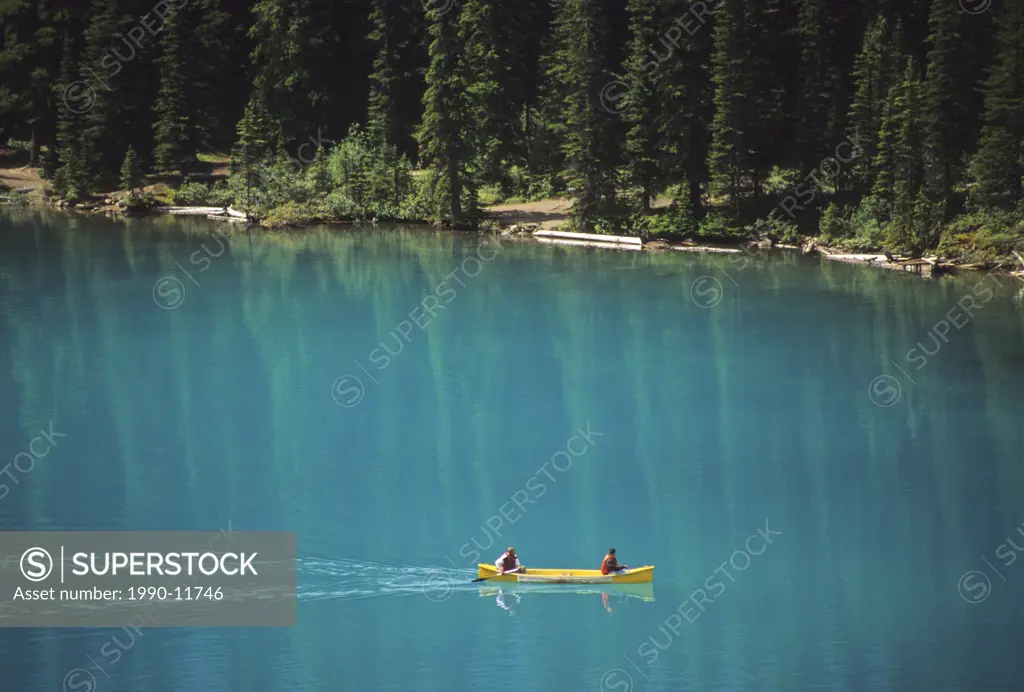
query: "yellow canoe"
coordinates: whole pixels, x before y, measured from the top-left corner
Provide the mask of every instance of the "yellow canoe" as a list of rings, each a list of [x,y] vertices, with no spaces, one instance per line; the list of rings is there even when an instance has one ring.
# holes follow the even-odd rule
[[[629,584],[652,583],[654,566],[643,566],[604,576],[598,569],[545,569],[531,568],[518,572],[497,576],[497,568],[492,564],[478,564],[478,578],[488,578],[488,582],[517,582],[521,584]]]

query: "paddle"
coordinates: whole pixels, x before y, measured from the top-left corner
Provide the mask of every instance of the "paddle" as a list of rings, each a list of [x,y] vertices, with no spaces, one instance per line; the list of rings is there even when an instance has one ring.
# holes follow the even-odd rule
[[[470,583],[474,583],[488,580],[495,577],[502,576],[502,574],[497,574],[486,577],[476,578]],[[522,568],[520,567],[515,569],[504,572],[506,574],[517,573]]]

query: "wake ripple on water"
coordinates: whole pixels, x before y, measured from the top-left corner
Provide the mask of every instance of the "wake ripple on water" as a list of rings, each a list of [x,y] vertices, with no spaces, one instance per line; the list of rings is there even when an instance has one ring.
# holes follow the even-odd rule
[[[449,569],[408,565],[392,565],[374,562],[342,559],[300,558],[298,562],[298,597],[300,601],[315,600],[343,600],[362,599],[381,596],[399,596],[422,595],[433,601],[445,601],[456,591],[475,591],[475,585],[471,583],[476,576],[475,570],[465,569]]]

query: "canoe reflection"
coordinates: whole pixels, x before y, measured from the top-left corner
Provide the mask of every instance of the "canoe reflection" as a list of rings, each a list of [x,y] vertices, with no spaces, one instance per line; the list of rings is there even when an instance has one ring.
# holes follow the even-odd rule
[[[508,611],[510,617],[514,617],[516,614],[516,609],[520,600],[520,593],[510,593],[506,595],[503,590],[499,588],[496,599],[496,603],[498,607]]]
[[[595,585],[579,585],[573,586],[546,584],[509,584],[508,587],[479,586],[480,597],[494,598],[498,607],[509,612],[514,617],[522,596],[538,594],[549,594],[601,596],[603,608],[611,613],[613,604],[631,599],[638,599],[645,602],[655,602],[653,584]]]

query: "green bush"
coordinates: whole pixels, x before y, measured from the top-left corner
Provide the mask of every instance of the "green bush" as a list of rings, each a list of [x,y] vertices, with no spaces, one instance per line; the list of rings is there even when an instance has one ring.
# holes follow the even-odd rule
[[[737,240],[748,236],[747,232],[737,226],[724,212],[712,209],[697,225],[695,237],[710,240]]]
[[[331,189],[323,149],[319,149],[315,158],[308,166],[304,166],[295,159],[282,154],[272,158],[251,162],[247,171],[239,167],[233,170],[226,184],[237,207],[262,219],[271,210],[290,202],[294,202],[311,207],[324,205],[324,199]]]
[[[262,224],[270,228],[280,228],[306,225],[319,222],[323,220],[320,214],[314,209],[307,205],[292,201],[289,201],[268,211],[263,219]]]
[[[960,216],[947,225],[937,249],[938,254],[965,262],[993,262],[1009,256],[1013,251],[1024,252],[1024,218],[1011,212],[1000,210],[986,210]]]
[[[237,163],[227,185],[238,209],[247,211],[268,222],[289,224],[296,218],[311,216],[317,219],[350,220],[443,220],[449,212],[444,184],[429,173],[414,177],[408,160],[393,147],[379,145],[360,126],[353,126],[346,137],[329,149],[319,149],[314,160],[307,167],[284,155],[251,162],[246,171]],[[468,210],[476,207],[475,189],[467,185],[463,193],[463,207]]]
[[[819,219],[819,236],[823,244],[830,245],[849,238],[853,235],[853,226],[846,214],[834,203],[829,203]]]
[[[333,206],[346,210],[346,217],[357,218],[400,219],[403,201],[415,192],[410,163],[404,156],[399,155],[395,147],[378,145],[360,126],[353,126],[346,137],[334,147],[326,158],[327,182],[335,199]]]
[[[843,247],[856,251],[868,251],[877,250],[883,247],[885,243],[886,232],[885,225],[881,218],[883,211],[875,198],[870,196],[863,199],[850,217],[850,232],[852,237],[842,243]]]
[[[754,223],[743,227],[741,237],[746,239],[769,240],[774,244],[796,245],[802,243],[802,235],[799,228],[793,221],[770,214],[766,217],[757,219]]]
[[[411,193],[403,199],[399,209],[399,219],[404,220],[429,220],[437,217],[436,203],[432,198],[434,184],[432,172],[426,170],[425,174],[414,179]]]
[[[631,231],[630,227],[631,215],[613,213],[607,213],[597,214],[592,217],[591,222],[593,233],[607,235],[626,235]]]
[[[363,210],[349,197],[340,190],[336,190],[328,195],[325,199],[323,204],[326,215],[330,218],[336,220],[363,220]]]
[[[674,200],[668,210],[651,218],[648,228],[648,234],[653,237],[664,236],[675,236],[688,237],[698,233],[698,225],[694,214],[687,201],[681,202]]]
[[[223,207],[232,206],[234,199],[234,194],[226,182],[223,181],[211,186],[198,182],[184,182],[173,194],[173,204],[180,206],[210,206]]]
[[[133,212],[142,211],[152,208],[158,205],[158,201],[152,193],[134,191],[127,196],[124,200],[124,204],[126,209]]]

